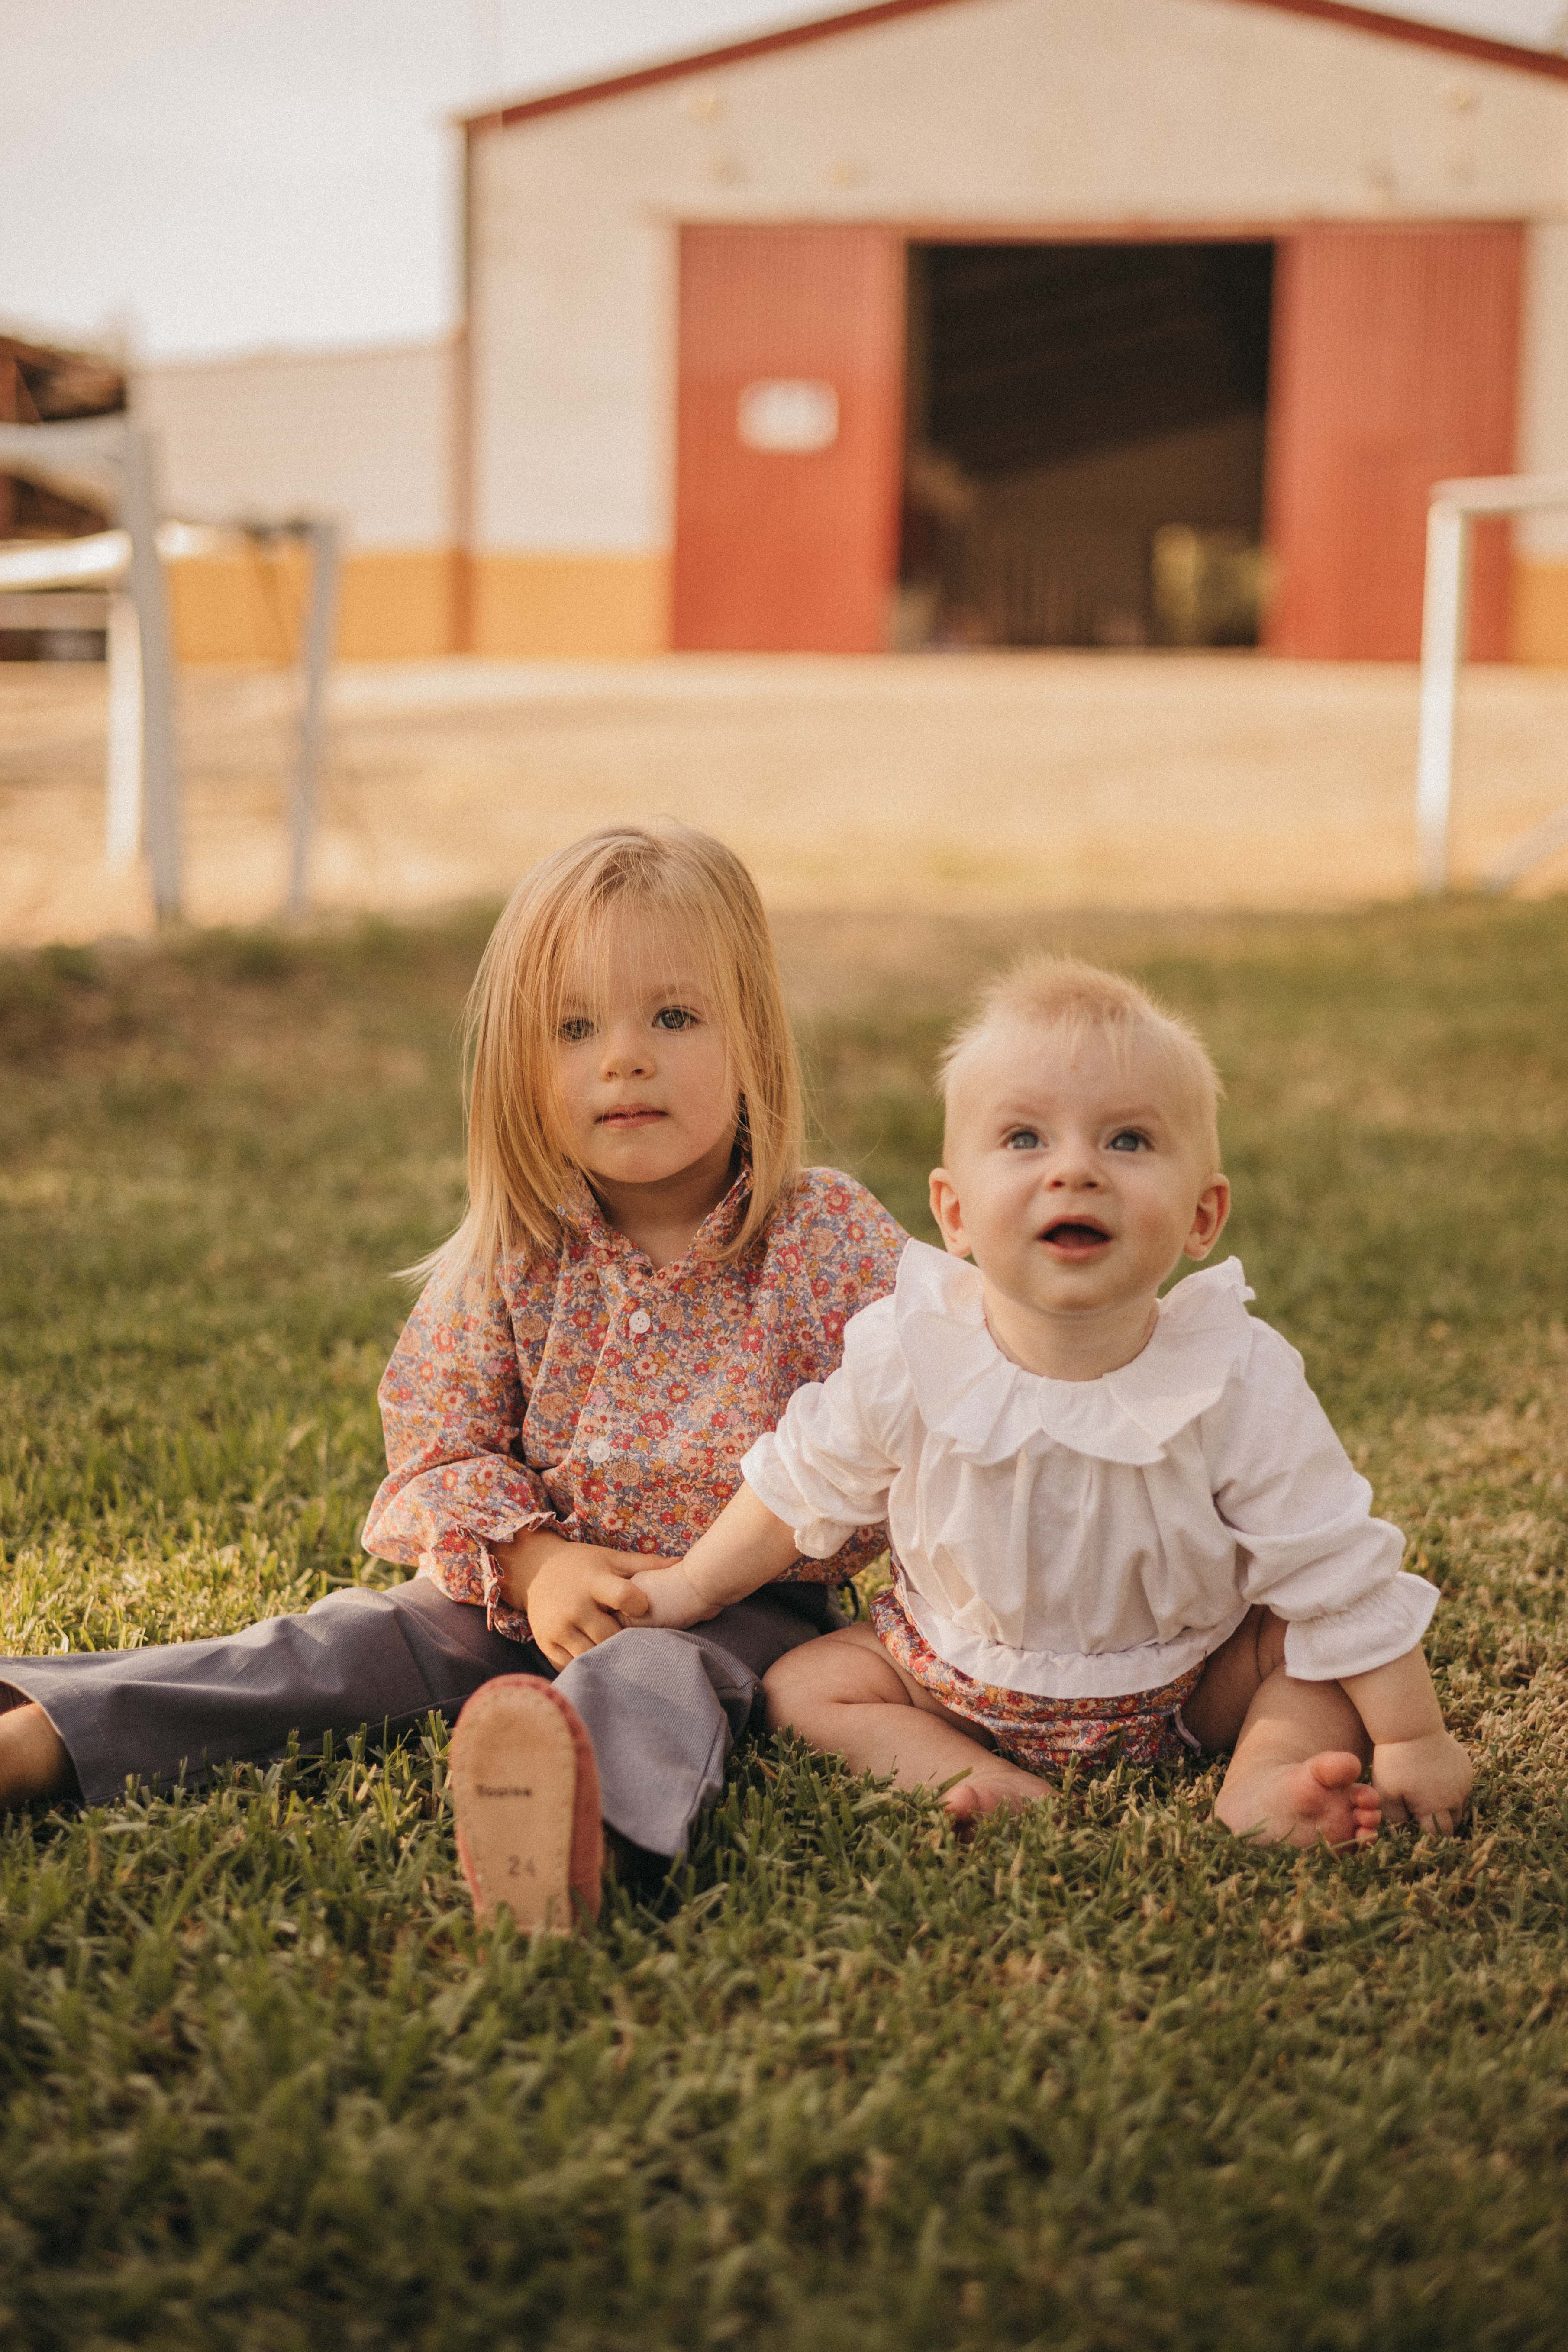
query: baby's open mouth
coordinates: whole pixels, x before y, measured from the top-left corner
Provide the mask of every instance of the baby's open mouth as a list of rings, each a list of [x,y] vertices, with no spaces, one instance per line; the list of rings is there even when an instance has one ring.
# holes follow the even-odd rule
[[[1110,1235],[1099,1225],[1084,1221],[1062,1220],[1045,1229],[1042,1238],[1047,1244],[1055,1247],[1076,1251],[1091,1249],[1107,1244]]]

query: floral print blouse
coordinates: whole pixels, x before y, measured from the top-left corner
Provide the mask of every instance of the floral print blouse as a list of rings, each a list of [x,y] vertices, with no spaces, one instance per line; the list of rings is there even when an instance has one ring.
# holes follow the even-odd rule
[[[451,1598],[485,1605],[493,1630],[521,1642],[528,1621],[500,1598],[500,1570],[487,1547],[541,1527],[586,1543],[680,1558],[740,1486],[740,1460],[804,1383],[823,1381],[839,1363],[846,1319],[891,1291],[906,1234],[858,1181],[827,1169],[800,1175],[769,1226],[738,1263],[718,1256],[743,1217],[751,1181],[745,1171],[704,1223],[686,1256],[661,1268],[605,1221],[584,1181],[561,1205],[564,1234],[557,1255],[507,1257],[489,1278],[433,1277],[412,1313],[379,1388],[390,1473],[376,1495],[363,1536],[367,1551],[427,1573]],[[826,1559],[797,1559],[784,1576],[837,1582],[856,1572],[886,1541],[881,1528],[864,1528]]]

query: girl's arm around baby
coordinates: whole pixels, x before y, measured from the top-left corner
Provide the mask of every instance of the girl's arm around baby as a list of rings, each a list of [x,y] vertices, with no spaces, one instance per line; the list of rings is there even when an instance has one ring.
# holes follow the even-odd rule
[[[742,1599],[780,1574],[798,1556],[795,1531],[769,1509],[744,1482],[727,1507],[679,1565],[637,1571],[630,1580],[648,1598],[648,1612],[637,1622],[644,1626],[683,1628],[712,1617],[723,1607]]]

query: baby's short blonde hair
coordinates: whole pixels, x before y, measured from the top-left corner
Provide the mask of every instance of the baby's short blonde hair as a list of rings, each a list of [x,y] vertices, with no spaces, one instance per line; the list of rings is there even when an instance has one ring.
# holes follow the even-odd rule
[[[1203,1040],[1188,1022],[1128,977],[1066,956],[1036,953],[984,983],[970,1014],[953,1032],[939,1061],[940,1087],[951,1119],[955,1079],[978,1045],[1005,1025],[1021,1024],[1058,1032],[1068,1050],[1089,1036],[1106,1042],[1113,1055],[1126,1055],[1134,1045],[1152,1051],[1162,1084],[1171,1089],[1175,1123],[1193,1135],[1213,1174],[1221,1168],[1216,1114],[1224,1087]]]

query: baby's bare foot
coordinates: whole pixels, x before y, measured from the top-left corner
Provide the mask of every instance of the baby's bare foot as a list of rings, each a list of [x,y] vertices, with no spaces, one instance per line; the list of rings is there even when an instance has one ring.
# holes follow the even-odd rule
[[[976,1768],[942,1792],[940,1802],[962,1829],[992,1811],[1005,1807],[1018,1807],[1047,1795],[1049,1785],[1021,1769],[996,1759]]]
[[[1324,1751],[1302,1762],[1260,1764],[1228,1774],[1215,1808],[1216,1817],[1235,1833],[1305,1847],[1324,1842],[1334,1847],[1368,1843],[1377,1835],[1382,1809],[1377,1791],[1361,1780],[1361,1760],[1349,1751]]]

